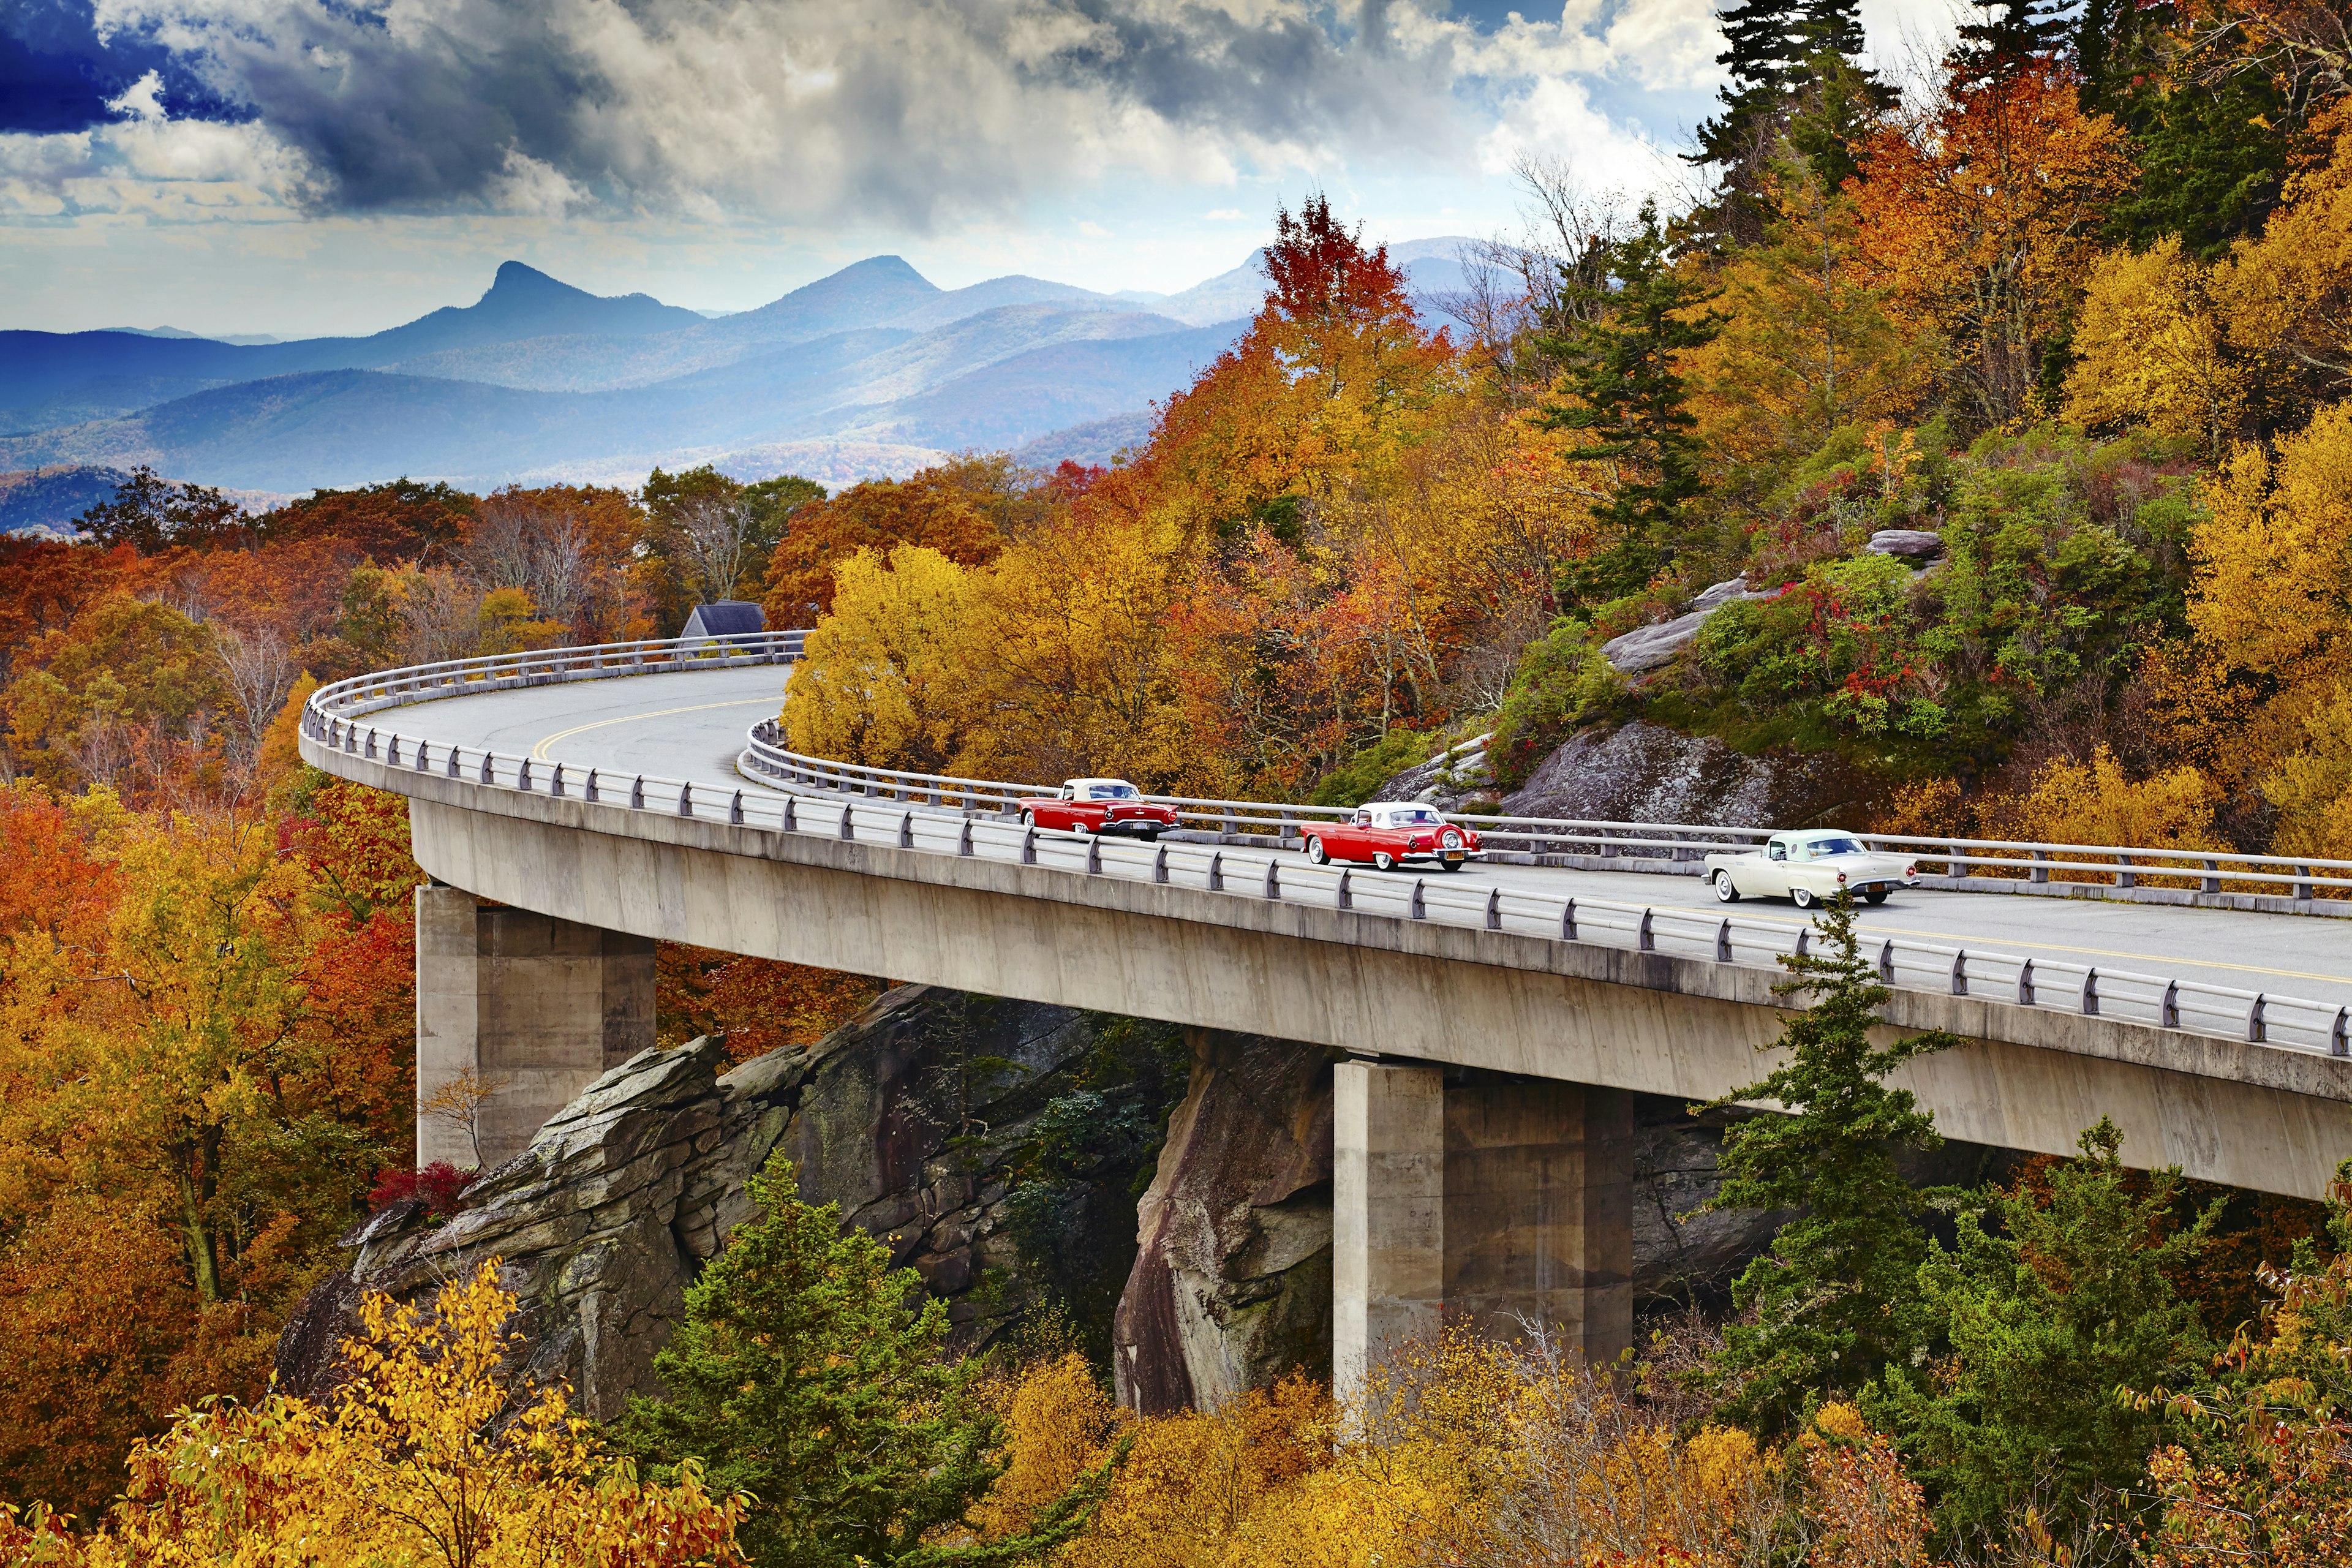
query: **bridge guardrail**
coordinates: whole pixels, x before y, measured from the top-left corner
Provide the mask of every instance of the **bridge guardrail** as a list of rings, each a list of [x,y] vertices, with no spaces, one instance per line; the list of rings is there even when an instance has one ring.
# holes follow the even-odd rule
[[[2352,894],[2352,862],[2223,852],[1855,832],[1866,845],[1944,866],[1949,877],[2009,876],[2038,884],[2057,881],[2098,882],[2123,888],[2190,884],[2205,893],[2242,890],[2250,883],[2307,902],[2323,888]],[[1764,842],[1775,829],[1699,824],[1649,824],[1595,819],[1550,819],[1455,812],[1446,818],[1475,828],[1491,847],[1517,846],[1536,854],[1580,853],[1599,858],[1702,858],[1709,850],[1741,851]],[[1022,795],[1051,795],[1055,787],[843,763],[791,752],[779,744],[778,725],[766,720],[751,730],[749,751],[772,777],[790,777],[809,787],[935,804],[994,802],[1003,810]],[[1304,822],[1339,820],[1353,808],[1155,795],[1150,799],[1178,807],[1180,822],[1234,837],[1257,834],[1287,843]]]
[[[747,754],[757,769],[811,789],[835,785],[828,798],[760,792],[654,774],[614,773],[446,742],[362,721],[375,712],[439,698],[561,680],[791,660],[800,651],[799,634],[786,631],[717,645],[677,639],[457,660],[361,677],[322,688],[306,703],[301,729],[316,745],[485,788],[573,799],[601,810],[712,817],[727,824],[1167,885],[1255,899],[1735,963],[1767,964],[1810,948],[1811,924],[1642,904],[1273,858],[1227,860],[1225,849],[1212,845],[1116,843],[971,815],[984,806],[1001,815],[1027,785],[866,768],[797,756],[758,738]],[[2340,1057],[2352,1053],[2352,1008],[2196,981],[1885,937],[1873,944],[1872,959],[1884,984],[2139,1021],[2163,1028]],[[1256,812],[1249,820],[1278,825],[1284,812],[1328,816],[1336,810],[1210,800],[1189,805]]]

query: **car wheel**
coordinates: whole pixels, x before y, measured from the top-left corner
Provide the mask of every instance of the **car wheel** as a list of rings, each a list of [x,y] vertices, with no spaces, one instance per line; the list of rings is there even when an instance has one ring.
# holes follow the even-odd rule
[[[1394,869],[1396,863],[1394,858],[1391,854],[1384,852],[1376,852],[1372,861],[1377,868],[1383,872]]]
[[[1727,904],[1738,901],[1740,897],[1727,871],[1717,871],[1713,879],[1715,894],[1719,901]]]
[[[1815,895],[1808,889],[1797,888],[1792,889],[1791,896],[1796,907],[1801,910],[1809,910],[1814,907],[1818,901]]]
[[[1143,831],[1138,836],[1144,844],[1156,844],[1160,837],[1161,829],[1155,828]]]
[[[1888,893],[1885,891],[1872,891],[1864,894],[1864,900],[1866,903],[1874,907],[1885,904],[1889,897]]]
[[[1328,856],[1319,834],[1306,836],[1305,855],[1309,863],[1319,867],[1328,863]]]
[[[1448,860],[1441,859],[1439,863],[1440,868],[1443,871],[1450,873],[1461,871],[1466,862],[1458,860]]]
[[[1020,819],[1023,826],[1026,828],[1034,828],[1035,825],[1035,819],[1034,812],[1024,808],[1020,812]]]

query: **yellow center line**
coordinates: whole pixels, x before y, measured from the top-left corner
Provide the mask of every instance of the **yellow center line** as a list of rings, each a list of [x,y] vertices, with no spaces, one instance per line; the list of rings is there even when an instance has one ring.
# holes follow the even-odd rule
[[[630,714],[592,721],[552,733],[539,741],[532,748],[531,755],[534,760],[548,760],[550,747],[555,743],[590,731],[655,718],[714,710],[749,706],[781,707],[781,697],[770,697],[699,704]]]

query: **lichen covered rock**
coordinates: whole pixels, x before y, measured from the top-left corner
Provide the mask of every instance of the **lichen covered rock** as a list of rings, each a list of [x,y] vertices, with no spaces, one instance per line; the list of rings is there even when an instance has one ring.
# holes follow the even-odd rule
[[[684,1289],[751,1210],[747,1181],[780,1146],[795,1161],[804,1200],[840,1203],[845,1219],[872,1233],[949,1304],[958,1350],[980,1348],[1012,1324],[1038,1291],[1008,1232],[1005,1209],[1011,1167],[1031,1124],[1095,1045],[1094,1025],[1077,1011],[908,986],[893,991],[813,1048],[770,1053],[727,1073],[721,1042],[706,1038],[671,1051],[648,1050],[606,1073],[542,1128],[525,1152],[473,1184],[464,1210],[438,1226],[414,1202],[374,1215],[345,1237],[353,1265],[310,1293],[280,1339],[277,1371],[289,1392],[319,1393],[339,1377],[338,1345],[356,1330],[356,1303],[365,1290],[423,1300],[446,1278],[494,1255],[521,1307],[520,1373],[542,1382],[570,1381],[591,1415],[617,1415],[629,1394],[658,1392],[652,1360],[682,1314]]]

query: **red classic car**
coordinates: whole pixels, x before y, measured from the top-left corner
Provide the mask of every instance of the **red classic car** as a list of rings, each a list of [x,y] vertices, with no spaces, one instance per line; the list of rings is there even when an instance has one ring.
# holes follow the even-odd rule
[[[1022,822],[1027,826],[1091,834],[1129,834],[1150,843],[1178,822],[1173,806],[1146,800],[1133,784],[1116,778],[1083,778],[1066,781],[1055,797],[1024,797],[1018,802]]]
[[[1450,871],[1484,854],[1479,836],[1468,827],[1448,823],[1433,807],[1418,802],[1374,802],[1357,808],[1349,819],[1302,826],[1308,860],[1318,866],[1332,860],[1368,861],[1383,870],[1412,862],[1430,862]]]

